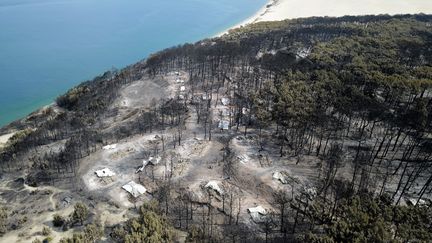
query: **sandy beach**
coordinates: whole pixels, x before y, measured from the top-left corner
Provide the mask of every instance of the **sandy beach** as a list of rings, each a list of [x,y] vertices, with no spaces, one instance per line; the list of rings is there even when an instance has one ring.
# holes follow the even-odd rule
[[[419,13],[432,14],[432,1],[428,0],[271,0],[254,15],[242,22],[232,27],[231,29],[246,25],[252,23],[263,21],[270,21],[317,16],[326,16],[337,17],[347,15],[367,15],[371,14],[375,15],[380,14],[414,14]],[[227,33],[227,31],[219,34],[220,35]]]

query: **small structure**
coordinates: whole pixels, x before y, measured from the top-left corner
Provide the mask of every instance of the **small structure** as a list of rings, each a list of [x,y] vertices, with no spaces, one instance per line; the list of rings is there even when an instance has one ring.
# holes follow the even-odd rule
[[[414,198],[405,198],[405,201],[408,205],[417,206],[417,204],[420,205],[425,205],[426,203],[427,202],[423,199],[421,199],[417,202],[418,199]]]
[[[177,78],[176,83],[183,83],[186,82],[182,79],[178,79]]]
[[[220,120],[218,126],[221,130],[228,130],[229,128],[229,121],[224,120]]]
[[[150,164],[148,163],[155,165],[159,164],[161,160],[161,157],[159,156],[153,157],[151,155],[147,161],[147,164]]]
[[[229,98],[221,98],[221,101],[222,105],[226,106],[229,105],[230,101]]]
[[[146,192],[147,191],[145,187],[140,184],[135,183],[134,181],[131,181],[128,183],[121,187],[128,192],[134,197],[136,198],[140,196]]]
[[[283,184],[287,184],[288,183],[286,179],[285,175],[278,171],[276,172],[274,172],[273,175],[273,179],[278,180]]]
[[[297,51],[296,55],[296,59],[305,58],[309,56],[311,52],[311,48],[310,47],[308,48],[301,48]]]
[[[243,106],[242,110],[242,114],[245,115],[249,114],[250,110],[251,109],[245,108]]]
[[[185,86],[181,86],[180,88],[180,92],[181,90],[182,92],[186,90]]]
[[[308,198],[311,200],[318,195],[317,192],[316,188],[312,186],[303,186],[302,189]]]
[[[259,204],[259,206],[247,209],[252,218],[254,222],[261,222],[267,213],[265,209],[261,206]]]
[[[217,182],[218,181],[209,181],[205,186],[205,188],[211,189],[215,191],[220,195],[224,194],[223,193],[222,189],[219,186]]]
[[[72,202],[73,198],[69,196],[66,196],[61,202],[62,207],[67,207]]]
[[[95,171],[96,175],[100,178],[105,177],[111,177],[115,175],[115,173],[111,170],[109,168],[105,168],[100,170]]]
[[[112,145],[108,145],[101,147],[105,150],[109,150],[114,149],[117,147],[117,144],[110,144]]]

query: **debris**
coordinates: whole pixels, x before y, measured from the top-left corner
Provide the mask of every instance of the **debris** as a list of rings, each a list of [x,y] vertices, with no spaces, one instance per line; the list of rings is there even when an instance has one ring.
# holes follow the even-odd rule
[[[108,145],[101,147],[105,150],[109,150],[114,149],[117,147],[117,144],[110,144],[112,145]]]
[[[110,177],[115,175],[115,173],[111,170],[108,168],[103,168],[105,169],[95,171],[96,175],[101,178],[102,177]]]
[[[229,105],[230,101],[229,98],[221,98],[221,101],[222,105],[226,106]]]
[[[230,111],[228,110],[230,109],[223,109],[222,112],[222,116],[226,117],[231,115]]]
[[[250,110],[251,109],[246,108],[242,108],[242,114],[245,115],[249,114]]]
[[[154,165],[156,165],[160,163],[161,157],[159,156],[154,157],[150,156],[148,160],[148,163],[146,164],[150,163]]]
[[[418,205],[416,204],[421,205],[425,205],[426,203],[426,201],[422,199],[420,199],[418,203],[417,203],[417,200],[419,199],[413,198],[405,198],[405,200],[408,205],[416,206]]]
[[[150,156],[147,160],[143,160],[143,165],[137,169],[138,170],[134,173],[138,173],[142,171],[143,171],[148,164],[156,165],[160,163],[161,157],[159,156],[154,157]]]
[[[141,172],[145,169],[144,160],[143,162],[143,166],[139,167],[136,171],[135,173],[137,173]]]
[[[67,196],[64,198],[63,199],[60,204],[62,205],[60,206],[64,208],[71,204],[72,200],[73,200],[72,197],[68,196]]]
[[[219,194],[222,195],[223,193],[222,189],[219,186],[217,182],[218,181],[209,181],[205,186],[205,188],[209,188],[215,191]]]
[[[284,175],[280,172],[274,172],[273,175],[273,179],[279,180],[282,184],[287,184],[287,181],[285,175]]]
[[[311,200],[315,197],[317,196],[317,191],[315,187],[311,186],[303,186],[302,190],[309,199]]]
[[[224,120],[220,120],[218,126],[221,130],[228,130],[229,128],[229,121]]]
[[[296,59],[303,58],[305,58],[310,55],[311,51],[311,50],[310,46],[309,48],[301,48],[297,51],[296,55]]]
[[[63,200],[66,204],[70,204],[72,201],[72,197],[67,196],[67,198],[66,196]]]
[[[261,206],[257,206],[257,207],[247,209],[252,218],[254,222],[260,222],[264,219],[263,218],[267,213],[265,209]]]
[[[134,197],[136,198],[143,194],[147,191],[145,187],[140,184],[135,183],[134,181],[131,181],[128,183],[121,187],[128,192]]]
[[[258,206],[253,208],[248,208],[248,212],[251,213],[259,213],[263,215],[267,214],[266,213],[266,211],[262,206]]]
[[[249,157],[246,155],[239,155],[241,156],[237,156],[237,160],[238,159],[240,163],[245,164],[249,161]]]

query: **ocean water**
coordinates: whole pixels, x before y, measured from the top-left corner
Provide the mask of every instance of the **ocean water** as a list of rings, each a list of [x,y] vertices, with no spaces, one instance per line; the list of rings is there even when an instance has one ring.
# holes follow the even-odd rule
[[[81,82],[92,78],[113,67],[120,68],[145,58],[151,53],[162,49],[187,42],[193,42],[203,38],[210,37],[244,20],[260,9],[268,1],[264,0],[0,0],[0,126],[25,116],[37,108],[50,103],[59,95]]]

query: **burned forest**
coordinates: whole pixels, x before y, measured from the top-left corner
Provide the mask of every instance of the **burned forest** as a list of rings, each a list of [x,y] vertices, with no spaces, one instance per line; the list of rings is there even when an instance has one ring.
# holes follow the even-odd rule
[[[223,36],[165,49],[140,62],[119,70],[114,69],[79,85],[57,98],[54,103],[0,129],[0,135],[9,136],[8,142],[0,145],[0,236],[7,242],[157,242],[432,242],[432,15],[381,15],[336,18],[322,17],[256,23],[232,30]]]

